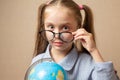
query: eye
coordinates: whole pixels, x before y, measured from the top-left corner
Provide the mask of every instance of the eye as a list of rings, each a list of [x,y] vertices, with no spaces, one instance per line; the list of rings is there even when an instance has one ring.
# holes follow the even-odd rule
[[[69,26],[65,25],[64,24],[63,29],[65,31],[67,31],[71,28]]]
[[[54,26],[52,25],[48,25],[47,28],[49,30],[53,30],[54,28]]]

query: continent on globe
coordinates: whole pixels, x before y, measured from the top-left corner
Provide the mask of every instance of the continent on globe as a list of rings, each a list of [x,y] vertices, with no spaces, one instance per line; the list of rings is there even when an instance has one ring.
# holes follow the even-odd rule
[[[28,73],[26,79],[24,80],[69,80],[67,78],[67,74],[65,70],[58,64],[54,62],[43,61],[45,62],[37,63],[37,64],[33,66],[28,69]]]

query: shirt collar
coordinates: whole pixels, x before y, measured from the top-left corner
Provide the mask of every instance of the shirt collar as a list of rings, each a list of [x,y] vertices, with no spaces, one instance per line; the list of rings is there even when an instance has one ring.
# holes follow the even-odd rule
[[[62,66],[64,69],[68,71],[72,69],[76,62],[78,57],[78,54],[76,48],[75,47],[68,53],[69,54],[65,56],[58,64]],[[48,46],[45,53],[44,58],[51,58],[50,51],[50,45],[48,45]]]

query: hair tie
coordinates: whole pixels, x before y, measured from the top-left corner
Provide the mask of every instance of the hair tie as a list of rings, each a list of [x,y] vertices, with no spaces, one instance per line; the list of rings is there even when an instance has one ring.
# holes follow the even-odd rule
[[[80,10],[83,10],[84,6],[83,8],[83,5],[79,5]]]

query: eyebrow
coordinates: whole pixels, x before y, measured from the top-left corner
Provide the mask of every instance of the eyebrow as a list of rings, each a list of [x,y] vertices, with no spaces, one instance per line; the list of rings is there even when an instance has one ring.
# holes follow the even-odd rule
[[[68,22],[64,22],[64,23],[59,24],[61,25],[72,25],[72,24]],[[50,24],[53,25],[55,24],[51,22],[47,22],[43,24],[48,24],[46,25]]]

